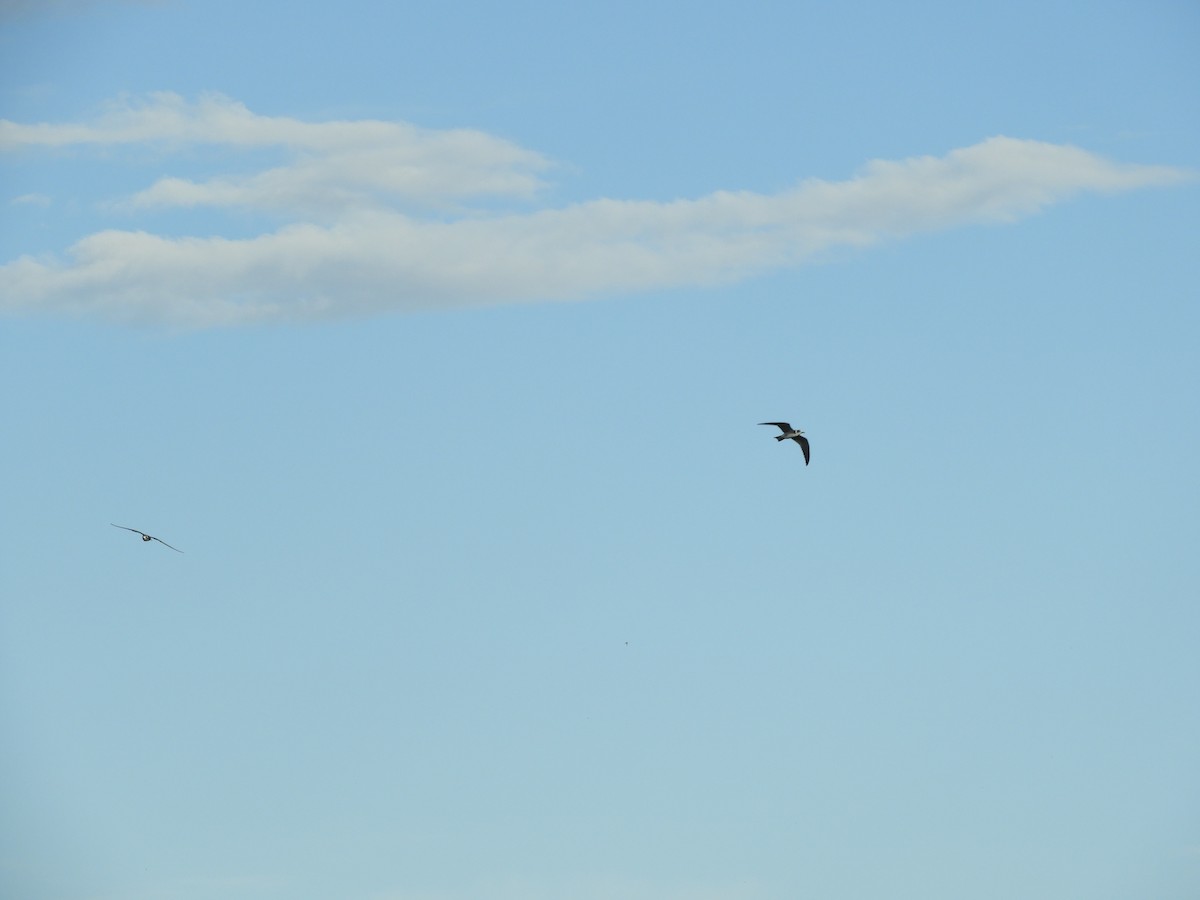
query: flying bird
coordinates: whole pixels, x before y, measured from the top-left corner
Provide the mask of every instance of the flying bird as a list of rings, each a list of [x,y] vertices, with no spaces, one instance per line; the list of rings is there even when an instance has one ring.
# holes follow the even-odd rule
[[[109,523],[115,527],[124,529],[141,535],[143,542],[157,541],[177,552],[183,553],[183,552],[157,537],[147,534],[137,529],[118,525],[114,523]]]
[[[764,422],[759,425],[771,425],[781,428],[782,434],[775,437],[776,441],[782,441],[788,439],[795,440],[801,447],[805,459],[806,467],[809,463],[810,459],[810,445],[808,440],[802,431],[794,428],[787,422]]]

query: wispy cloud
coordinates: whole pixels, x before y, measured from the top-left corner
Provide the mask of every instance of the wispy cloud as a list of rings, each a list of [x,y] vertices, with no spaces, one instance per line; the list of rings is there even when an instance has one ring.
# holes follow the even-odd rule
[[[50,197],[44,194],[35,192],[32,192],[13,197],[9,202],[14,205],[23,206],[39,206],[43,207],[51,205],[52,201]]]
[[[287,162],[262,172],[197,181],[165,176],[128,199],[133,211],[150,206],[226,206],[286,213],[292,223],[251,238],[165,237],[141,231],[108,230],[84,237],[61,258],[21,258],[0,266],[0,305],[12,312],[95,314],[122,320],[200,327],[267,321],[302,320],[438,307],[568,299],[670,287],[714,284],[804,263],[838,248],[859,248],[924,232],[976,223],[1015,221],[1080,193],[1120,191],[1179,182],[1190,174],[1173,168],[1115,163],[1075,147],[998,136],[936,157],[872,162],[845,181],[806,180],[779,194],[722,191],[672,202],[600,199],[559,208],[529,209],[549,160],[500,138],[472,130],[430,131],[403,123],[375,121],[309,122],[257,115],[227,98],[211,96],[192,102],[162,93],[141,104],[121,104],[90,124],[0,124],[0,148],[162,144],[166,152],[198,142],[240,148],[275,147],[291,155]],[[522,202],[502,212],[479,205],[483,198]]]
[[[278,149],[291,155],[287,164],[248,176],[226,176],[199,182],[177,177],[163,177],[130,199],[135,206],[184,206],[243,207],[285,212],[301,216],[326,216],[357,208],[395,205],[442,206],[488,195],[530,198],[542,185],[537,173],[550,165],[543,156],[486,133],[470,129],[428,130],[407,123],[368,120],[310,123],[286,117],[261,116],[223,95],[208,94],[191,103],[174,93],[154,93],[140,103],[126,98],[111,104],[101,117],[88,123],[24,125],[0,119],[0,150],[157,144],[166,152],[192,145],[214,145],[237,149]]]

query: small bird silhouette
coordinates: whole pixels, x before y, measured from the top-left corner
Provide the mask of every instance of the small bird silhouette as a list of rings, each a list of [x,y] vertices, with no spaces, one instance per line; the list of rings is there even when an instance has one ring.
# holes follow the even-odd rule
[[[788,422],[764,422],[759,425],[771,425],[781,428],[782,434],[775,437],[776,441],[782,441],[788,439],[793,439],[800,445],[805,459],[806,467],[809,463],[810,459],[810,445],[808,439],[804,437],[802,430],[794,429]]]
[[[139,534],[144,542],[157,541],[177,552],[184,553],[161,539],[143,532],[137,529],[118,525],[114,523],[109,523],[115,527],[127,530]]]

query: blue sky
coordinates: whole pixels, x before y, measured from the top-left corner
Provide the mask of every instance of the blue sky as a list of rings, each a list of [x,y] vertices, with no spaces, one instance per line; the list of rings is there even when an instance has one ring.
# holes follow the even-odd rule
[[[1197,423],[1200,256],[1200,9],[1191,2],[952,4],[455,3],[16,2],[0,2],[0,370],[3,393],[0,648],[0,895],[38,900],[629,898],[633,900],[1184,899],[1200,891],[1200,690]],[[757,422],[795,422],[812,440],[812,466]],[[183,555],[109,526],[114,522],[160,535]]]

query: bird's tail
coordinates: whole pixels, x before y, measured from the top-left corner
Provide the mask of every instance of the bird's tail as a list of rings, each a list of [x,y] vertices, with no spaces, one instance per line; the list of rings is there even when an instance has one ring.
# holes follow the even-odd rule
[[[788,439],[788,435],[780,434],[782,435],[775,436],[775,440],[780,441],[782,441]]]

